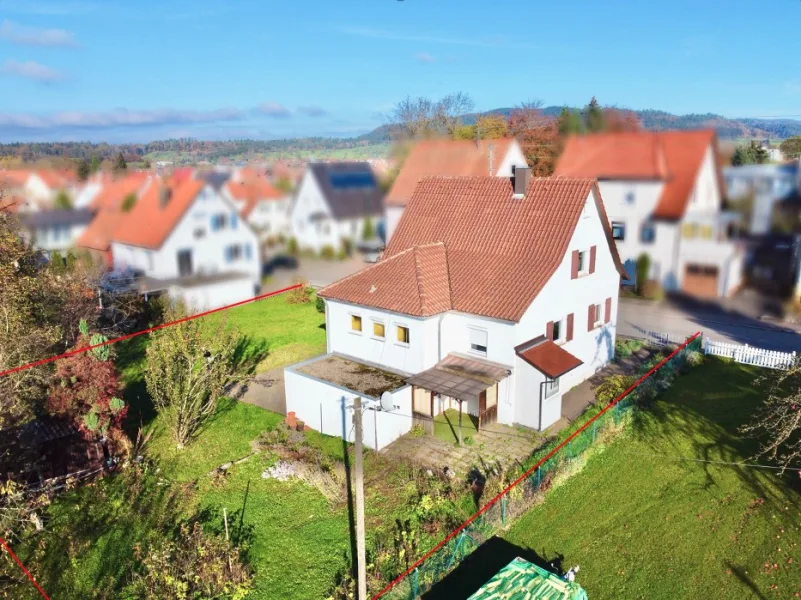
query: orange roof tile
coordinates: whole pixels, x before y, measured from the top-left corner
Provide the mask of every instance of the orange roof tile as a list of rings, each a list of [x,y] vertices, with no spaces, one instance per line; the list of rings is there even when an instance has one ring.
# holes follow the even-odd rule
[[[665,182],[664,188],[653,214],[654,218],[677,219],[683,216],[697,177],[707,151],[711,147],[717,154],[717,140],[714,130],[680,131],[604,133],[570,137],[556,167],[555,176],[562,176],[620,180],[660,180]],[[722,174],[715,159],[718,180],[723,193]]]
[[[0,171],[0,183],[1,183],[10,187],[23,187],[32,172],[24,169],[14,169],[12,170],[4,170]]]
[[[111,240],[115,231],[128,214],[120,211],[107,211],[99,211],[86,229],[76,241],[77,246],[90,249],[102,251],[107,251],[110,247]]]
[[[489,146],[493,145],[493,167],[496,172],[514,141],[513,137],[493,140],[485,140],[478,142],[470,140],[427,140],[416,143],[412,148],[395,180],[386,200],[387,205],[405,206],[411,197],[418,182],[425,176],[490,176]]]
[[[450,309],[517,322],[562,261],[586,199],[593,192],[600,211],[609,246],[620,274],[624,274],[596,184],[592,179],[533,178],[523,199],[514,199],[510,179],[491,177],[427,177],[420,182],[381,261],[320,291],[321,296],[412,315],[425,316]]]
[[[166,181],[154,182],[149,185],[134,207],[119,224],[112,235],[112,241],[158,250],[178,223],[206,183],[202,180],[186,179],[181,181]],[[161,206],[161,190],[166,188],[172,193],[165,206]]]
[[[245,205],[241,211],[241,216],[247,218],[260,200],[278,200],[284,198],[286,195],[271,184],[264,178],[256,176],[256,178],[245,181],[237,182],[230,181],[226,184],[226,188],[233,199],[237,201],[244,201]]]
[[[526,343],[516,348],[517,355],[550,378],[555,379],[583,364],[581,360],[550,340],[543,338]]]
[[[91,208],[102,210],[111,210],[115,211],[120,210],[125,198],[131,194],[138,194],[142,189],[150,174],[146,172],[135,172],[118,179],[105,183],[100,191],[91,202]]]

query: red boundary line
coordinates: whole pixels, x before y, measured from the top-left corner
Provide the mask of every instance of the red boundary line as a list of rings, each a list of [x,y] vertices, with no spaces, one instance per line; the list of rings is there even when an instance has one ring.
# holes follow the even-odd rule
[[[228,305],[183,318],[119,337],[100,343],[75,349],[65,353],[23,365],[0,372],[1,377],[32,368],[93,349],[115,343],[155,331],[170,326],[185,322],[214,313],[273,296],[301,287],[304,284],[296,284],[282,289],[257,296]]]
[[[453,531],[433,548],[372,598],[372,600],[379,599],[446,544],[492,506],[513,488],[526,479],[543,464],[553,456],[603,414],[615,405],[694,340],[702,334],[698,331],[675,350],[642,376],[631,386],[613,400],[596,415],[557,446],[550,452],[513,482]]]
[[[49,596],[45,592],[42,588],[36,581],[29,571],[25,567],[8,545],[4,539],[0,538],[0,543],[6,551],[10,554],[13,559],[40,593],[45,600],[50,600]]]

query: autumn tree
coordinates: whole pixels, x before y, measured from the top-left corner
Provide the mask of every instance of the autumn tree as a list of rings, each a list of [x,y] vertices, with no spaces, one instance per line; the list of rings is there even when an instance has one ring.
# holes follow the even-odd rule
[[[642,129],[641,123],[635,111],[613,108],[603,108],[605,131],[614,132],[636,132]]]
[[[497,139],[509,136],[509,124],[506,118],[501,115],[493,114],[488,115],[484,115],[478,118],[475,124],[475,131],[479,139]]]
[[[783,469],[801,467],[801,362],[796,361],[788,370],[774,370],[769,374],[758,378],[754,383],[763,391],[763,399],[761,405],[754,414],[751,422],[741,427],[740,432],[760,440],[759,456],[765,456],[777,462]]]
[[[120,173],[127,171],[127,163],[122,153],[123,152],[119,152],[116,158],[113,168],[115,172]]]
[[[779,148],[782,153],[784,158],[788,160],[801,157],[801,136],[794,136],[781,142]]]
[[[508,121],[509,133],[517,139],[526,158],[528,164],[535,176],[548,176],[552,174],[561,148],[561,144],[557,124],[555,120],[544,115],[539,101],[531,101],[522,103],[511,112]]]
[[[77,165],[77,176],[80,181],[83,182],[87,181],[90,175],[91,169],[89,162],[84,158],[79,161]]]
[[[580,134],[584,132],[584,122],[580,113],[577,112],[566,107],[564,107],[557,119],[557,125],[560,136],[566,136],[576,134]]]
[[[439,136],[453,137],[462,123],[462,116],[472,111],[474,104],[470,96],[462,92],[457,92],[446,96],[437,101],[424,97],[413,98],[408,96],[396,104],[390,116],[396,134],[402,139],[416,140]]]
[[[196,319],[155,331],[151,335],[151,342],[147,350],[145,378],[147,389],[179,449],[189,443],[201,427],[214,412],[227,384],[233,381],[236,364],[235,353],[242,337],[222,319],[206,320]],[[187,312],[181,305],[168,309],[165,317],[168,322],[185,317]]]

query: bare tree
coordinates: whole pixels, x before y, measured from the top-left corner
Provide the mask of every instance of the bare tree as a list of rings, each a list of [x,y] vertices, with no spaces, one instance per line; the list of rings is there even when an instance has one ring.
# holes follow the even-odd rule
[[[759,378],[754,382],[764,390],[763,403],[755,414],[752,422],[741,427],[740,432],[762,439],[758,456],[765,456],[777,461],[783,470],[801,464],[801,362],[797,362],[785,371],[779,371]]]
[[[467,93],[457,92],[448,95],[437,101],[422,96],[415,98],[409,96],[397,103],[389,117],[396,134],[403,139],[422,139],[439,135],[452,137],[457,128],[461,125],[461,117],[474,109],[474,102]]]
[[[435,104],[435,119],[438,130],[452,137],[456,129],[462,122],[462,117],[466,114],[474,111],[474,103],[471,97],[462,91],[447,95]]]

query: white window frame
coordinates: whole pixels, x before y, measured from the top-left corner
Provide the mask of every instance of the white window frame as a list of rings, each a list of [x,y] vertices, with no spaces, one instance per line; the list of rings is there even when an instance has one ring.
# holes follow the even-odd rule
[[[393,322],[393,327],[395,328],[393,342],[396,345],[406,348],[410,347],[411,334],[411,330],[408,324],[404,323],[397,322]],[[401,327],[407,330],[409,339],[409,342],[401,342],[398,338],[398,327]]]
[[[593,325],[593,328],[597,328],[602,326],[604,321],[603,317],[603,313],[604,307],[602,303],[595,303],[595,317]]]
[[[588,250],[580,250],[578,256],[578,269],[577,273],[579,276],[589,275],[590,251]]]
[[[370,319],[373,326],[371,332],[371,338],[382,342],[386,341],[386,325],[384,321],[380,319]],[[375,334],[375,325],[380,323],[384,328],[384,336],[379,336]]]
[[[566,343],[567,335],[567,319],[565,316],[560,319],[553,321],[554,334],[555,334],[557,330],[557,325],[559,328],[559,336],[553,335],[553,341],[557,344],[561,344]]]
[[[488,331],[484,328],[473,326],[467,326],[470,346],[469,353],[486,357],[488,354]],[[483,334],[485,344],[483,345],[473,343],[473,331],[479,335]],[[479,349],[483,347],[483,350]]]
[[[351,323],[348,331],[352,334],[362,336],[364,329],[364,320],[361,314],[354,313],[348,313],[351,318]],[[354,316],[360,320],[361,329],[356,331],[353,327],[353,320]]]
[[[543,388],[543,398],[546,399],[550,398],[559,393],[559,379],[558,377],[554,379],[546,379]]]

